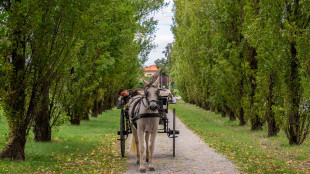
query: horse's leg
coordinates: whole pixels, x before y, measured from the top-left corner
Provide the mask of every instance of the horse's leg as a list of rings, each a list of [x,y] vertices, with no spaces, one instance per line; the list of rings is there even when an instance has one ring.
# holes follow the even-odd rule
[[[146,172],[143,159],[144,147],[144,130],[138,129],[137,132],[138,134],[139,144],[140,160],[140,165],[139,169],[140,173],[144,173]]]
[[[150,171],[155,171],[152,161],[154,149],[155,149],[155,141],[157,134],[157,130],[156,132],[152,132],[151,134],[151,138],[150,147],[149,146],[150,150],[150,154],[149,163],[149,167]]]
[[[133,137],[135,140],[136,149],[136,153],[137,159],[136,164],[139,164],[140,160],[140,159],[139,144],[137,132],[137,130],[133,125],[132,128]]]
[[[150,132],[146,132],[145,136],[146,148],[146,162],[149,162],[149,140]]]

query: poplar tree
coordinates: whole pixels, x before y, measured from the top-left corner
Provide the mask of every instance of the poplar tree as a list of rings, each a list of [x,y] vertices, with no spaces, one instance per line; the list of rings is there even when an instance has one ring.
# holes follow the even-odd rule
[[[123,1],[119,0],[107,1],[92,0],[88,1],[55,0],[47,1],[19,0],[15,1],[6,0],[1,2],[1,26],[7,30],[1,29],[1,42],[6,43],[1,45],[0,78],[1,83],[0,92],[0,98],[4,100],[2,105],[9,124],[9,140],[0,154],[0,158],[8,158],[16,160],[21,160],[25,159],[24,153],[25,143],[33,122],[34,122],[35,141],[51,141],[51,127],[61,123],[65,114],[69,116],[72,124],[79,124],[82,117],[86,115],[98,99],[103,106],[101,110],[113,108],[116,92],[121,87],[133,87],[137,81],[141,65],[143,64],[147,55],[152,47],[151,36],[155,29],[156,21],[147,18],[148,14],[159,9],[164,5],[163,0],[150,1],[142,0],[137,1],[129,0]]]
[[[275,136],[281,128],[285,131],[290,144],[301,144],[309,133],[310,124],[309,103],[309,47],[309,29],[310,21],[309,14],[310,2],[300,0],[282,0],[278,1],[258,0],[253,1],[247,0],[230,1],[226,0],[217,0],[205,1],[199,0],[187,1],[179,0],[175,2],[173,32],[175,36],[172,51],[172,74],[182,97],[187,102],[192,103],[209,110],[220,112],[224,116],[229,115],[231,121],[238,117],[242,126],[249,120],[251,124],[251,130],[261,130],[266,120],[268,124],[268,136]]]

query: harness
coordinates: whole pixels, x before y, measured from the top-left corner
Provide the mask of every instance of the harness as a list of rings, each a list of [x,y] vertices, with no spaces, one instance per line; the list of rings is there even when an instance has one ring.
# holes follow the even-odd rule
[[[161,117],[161,114],[159,113],[147,113],[143,114],[140,114],[135,116],[132,120],[132,122],[134,122],[135,123],[138,119],[143,118],[148,118],[157,117]]]
[[[131,104],[133,104],[132,114],[131,112],[131,114],[133,118],[131,120],[134,125],[138,119],[143,118],[161,117],[162,115],[159,113],[150,113],[138,114],[140,110],[141,104],[145,107],[149,106],[151,102],[156,102],[157,104],[157,101],[155,100],[148,101],[147,97],[148,95],[148,91],[146,90],[152,86],[148,86],[145,90],[145,95],[143,95],[140,97],[134,98]],[[159,90],[157,93],[158,97],[159,95]],[[144,99],[146,99],[147,104],[146,104]]]
[[[142,99],[143,98],[138,98],[138,99],[133,105],[133,107],[131,115],[134,115],[134,110],[135,112],[136,107],[140,102]],[[133,102],[134,102],[134,101],[133,100]]]

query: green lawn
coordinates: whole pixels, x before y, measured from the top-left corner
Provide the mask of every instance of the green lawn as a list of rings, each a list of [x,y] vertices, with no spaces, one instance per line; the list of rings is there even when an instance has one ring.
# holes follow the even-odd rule
[[[119,128],[119,116],[120,110],[113,109],[115,110],[105,112],[97,118],[93,118],[89,121],[82,121],[80,126],[73,126],[69,124],[64,125],[58,128],[56,132],[53,132],[51,143],[37,143],[33,141],[33,134],[29,135],[25,149],[26,161],[12,162],[9,160],[0,160],[0,173],[83,173],[119,173],[126,168],[126,160],[121,158],[120,155],[119,142],[118,144],[116,133]],[[2,150],[6,141],[8,128],[5,121],[4,117],[0,115],[0,149]]]
[[[83,121],[80,126],[72,126],[68,124],[59,127],[57,132],[53,133],[53,143],[37,143],[32,141],[33,135],[29,136],[25,151],[26,157],[26,161],[16,162],[12,162],[8,160],[4,160],[0,161],[0,173],[101,173],[119,173],[125,170],[126,166],[126,159],[121,159],[116,134],[119,123],[119,110],[114,110],[107,112],[97,118],[93,118],[89,121]],[[300,146],[289,146],[288,141],[282,131],[277,137],[271,138],[267,138],[267,131],[265,126],[263,131],[250,131],[249,126],[240,127],[237,122],[228,121],[228,118],[223,118],[218,114],[201,109],[193,105],[187,104],[182,101],[178,101],[178,104],[170,105],[170,109],[176,108],[176,114],[185,124],[204,139],[211,147],[224,154],[238,166],[242,173],[305,173],[310,172],[310,142],[309,138]],[[0,116],[0,149],[2,149],[7,137],[7,126],[4,117]]]
[[[176,115],[190,128],[209,144],[209,146],[226,155],[232,162],[238,166],[242,173],[310,173],[310,141],[309,137],[301,146],[289,146],[288,141],[283,131],[280,132],[278,136],[271,138],[267,138],[267,127],[264,127],[264,131],[251,131],[249,126],[239,127],[238,121],[232,122],[227,118],[222,118],[221,115],[201,109],[193,105],[188,104],[178,100],[176,105],[169,105],[170,109],[176,108]]]

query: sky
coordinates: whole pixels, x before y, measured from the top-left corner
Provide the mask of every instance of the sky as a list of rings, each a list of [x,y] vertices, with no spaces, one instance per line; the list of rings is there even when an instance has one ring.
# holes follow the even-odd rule
[[[173,42],[173,35],[171,31],[172,20],[173,14],[172,12],[173,0],[165,0],[165,2],[169,2],[169,5],[156,13],[152,15],[156,21],[157,19],[158,21],[157,30],[155,34],[155,38],[154,43],[158,46],[148,55],[148,60],[145,64],[145,66],[154,65],[155,60],[165,57],[163,53],[162,53],[165,49],[166,45]]]

